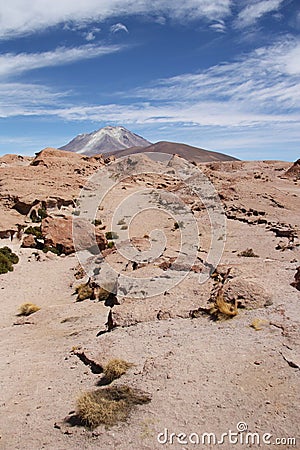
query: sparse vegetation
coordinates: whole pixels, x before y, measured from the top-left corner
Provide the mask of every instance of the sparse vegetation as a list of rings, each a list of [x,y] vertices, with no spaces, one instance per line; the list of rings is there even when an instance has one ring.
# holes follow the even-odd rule
[[[211,275],[216,281],[216,285],[215,290],[212,296],[214,302],[211,306],[209,310],[209,314],[211,315],[214,320],[225,320],[233,317],[238,314],[237,302],[236,298],[234,304],[226,301],[224,297],[224,286],[231,272],[231,268],[228,268],[227,272],[223,274],[216,271]]]
[[[58,247],[48,246],[42,246],[42,250],[45,254],[46,253],[49,251],[57,255],[61,255],[62,252],[61,249],[57,248]]]
[[[238,256],[243,257],[259,257],[259,255],[255,254],[252,248],[249,248],[245,250],[239,253],[238,252]]]
[[[226,301],[224,294],[224,286],[230,274],[231,268],[229,268],[226,273],[221,273],[216,270],[211,276],[215,282],[215,286],[211,294],[210,302],[210,306],[206,308],[201,307],[196,310],[190,310],[190,317],[195,318],[199,317],[201,315],[206,314],[210,315],[213,320],[225,320],[233,317],[237,315],[238,313],[237,298],[233,303]]]
[[[129,368],[132,367],[133,364],[121,359],[111,359],[107,364],[104,369],[104,377],[107,383],[111,383],[115,379],[119,378],[126,373]]]
[[[21,316],[28,316],[40,310],[40,307],[35,304],[28,302],[21,304],[19,308],[19,312],[18,315]]]
[[[47,211],[45,207],[43,205],[41,208],[40,207],[36,213],[36,211],[35,209],[31,212],[30,217],[31,221],[37,223],[35,222],[40,222],[47,217],[48,217]]]
[[[230,318],[235,316],[238,314],[237,301],[233,304],[230,303],[225,301],[223,287],[220,287],[220,288],[217,293],[216,296],[214,303],[211,307],[209,311],[209,312],[213,317],[216,320],[222,320]]]
[[[42,238],[41,226],[30,226],[23,232],[26,234],[30,235],[30,234],[36,237],[37,238]]]
[[[181,221],[177,222],[174,222],[174,230],[178,229],[182,229],[184,227],[184,223]]]
[[[102,225],[102,220],[98,219],[94,219],[92,222],[93,225],[97,227],[98,226]]]
[[[94,292],[92,288],[90,287],[88,283],[83,283],[85,284],[80,284],[80,285],[76,287],[75,292],[77,293],[77,297],[76,301],[82,301],[88,299],[92,297]]]
[[[115,240],[119,238],[119,237],[117,233],[113,231],[109,231],[105,233],[106,239],[111,240]]]
[[[255,331],[259,331],[262,330],[263,326],[267,324],[267,321],[263,319],[257,318],[255,318],[250,325]]]
[[[99,301],[104,301],[109,297],[110,293],[111,292],[102,287],[100,287],[97,289],[97,293],[96,295]]]
[[[13,271],[13,264],[17,264],[19,260],[19,257],[14,253],[12,251],[8,246],[0,248],[0,274],[3,274],[8,272],[9,271]]]
[[[151,400],[150,396],[143,392],[136,390],[124,385],[125,386],[111,387],[99,389],[93,392],[84,392],[78,399],[76,412],[79,419],[82,423],[92,429],[93,429],[102,424],[109,425],[113,425],[120,421],[125,421],[128,417],[133,407],[136,405],[147,403]]]

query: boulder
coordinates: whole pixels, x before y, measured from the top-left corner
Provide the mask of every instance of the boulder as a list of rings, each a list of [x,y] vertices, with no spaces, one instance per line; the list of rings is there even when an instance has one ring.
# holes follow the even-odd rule
[[[300,157],[298,160],[294,162],[293,166],[292,166],[286,171],[285,176],[292,178],[300,179]]]
[[[295,281],[292,283],[290,284],[298,290],[300,291],[300,266],[296,269],[297,271],[294,278],[295,278]]]
[[[35,248],[36,246],[36,242],[34,236],[30,234],[30,235],[25,236],[24,238],[21,246],[25,248]]]
[[[41,229],[45,244],[45,246],[54,247],[61,253],[70,254],[75,252],[75,246],[73,240],[73,217],[48,217],[42,220]],[[77,218],[74,222],[74,227],[76,227],[76,251],[81,250],[88,249],[88,250],[95,246],[95,241],[94,232],[98,246],[101,251],[105,249],[107,244],[107,241],[104,235],[91,224],[83,220]]]
[[[261,285],[257,283],[252,281],[245,280],[242,278],[238,277],[234,278],[227,283],[224,288],[224,296],[226,300],[233,303],[236,299],[238,303],[238,307],[242,308],[251,309],[255,309],[272,305],[273,302],[271,297]]]

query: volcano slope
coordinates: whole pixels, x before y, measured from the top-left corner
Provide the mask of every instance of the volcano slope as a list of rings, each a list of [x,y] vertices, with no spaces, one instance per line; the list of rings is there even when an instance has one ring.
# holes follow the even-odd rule
[[[205,283],[199,284],[199,277],[207,268],[206,260],[212,240],[211,212],[188,185],[174,176],[174,168],[181,166],[185,170],[185,161],[173,156],[167,168],[143,156],[141,162],[144,172],[128,176],[122,164],[107,163],[100,157],[89,158],[50,149],[21,165],[9,160],[0,166],[0,219],[1,247],[9,246],[20,258],[13,271],[0,275],[1,288],[0,445],[2,449],[136,449],[145,450],[191,448],[205,448],[232,448],[229,438],[221,445],[221,433],[239,432],[236,448],[258,447],[258,438],[263,449],[263,434],[270,433],[270,443],[277,443],[276,448],[289,449],[299,447],[299,325],[300,293],[296,286],[296,276],[299,265],[299,178],[285,175],[292,164],[278,161],[251,162],[231,161],[195,165],[213,184],[223,207],[226,229],[218,238],[223,251],[218,265]],[[92,228],[106,248],[98,262],[101,274],[104,262],[136,283],[146,279],[160,280],[158,293],[149,298],[147,290],[141,295],[114,288],[110,297],[85,270],[89,266],[80,267],[76,253],[68,244],[71,227],[67,226],[55,235],[61,220],[68,222],[85,214],[78,204],[78,197],[89,176],[106,168],[116,172],[117,183],[100,204]],[[108,389],[103,374],[106,364],[114,358],[132,363],[125,374],[110,383],[110,387],[124,385],[143,391],[151,398],[150,402],[136,406],[126,420],[90,429],[79,420],[76,400],[82,392]],[[170,194],[184,203],[198,224],[196,259],[187,268],[177,262],[186,225],[176,220],[165,206]],[[164,246],[150,262],[134,261],[125,257],[128,244],[122,237],[125,231],[131,243],[141,254],[156,245],[154,231],[159,229],[165,234]],[[145,207],[134,216],[121,202],[137,194],[146,198]],[[30,316],[17,316],[19,305],[26,302],[36,303],[41,309]],[[85,300],[79,301],[75,290],[81,284],[89,288]],[[181,282],[166,290],[169,280],[181,273],[186,275]],[[155,198],[155,203],[148,202],[150,194]],[[113,219],[118,210],[118,221]]]

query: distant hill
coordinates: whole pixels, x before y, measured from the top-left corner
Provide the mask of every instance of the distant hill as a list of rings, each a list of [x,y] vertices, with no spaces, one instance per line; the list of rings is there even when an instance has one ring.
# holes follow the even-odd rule
[[[203,149],[180,143],[169,142],[165,141],[161,141],[146,147],[140,147],[138,146],[121,150],[110,152],[108,152],[109,155],[113,155],[117,158],[131,154],[152,152],[155,153],[159,153],[176,154],[190,161],[201,162],[226,161],[235,161],[239,159],[222,153],[210,151]]]
[[[90,156],[96,155],[102,153],[117,151],[136,146],[143,147],[149,146],[151,143],[142,137],[130,131],[123,127],[116,127],[108,126],[88,134],[81,134],[76,137],[67,144],[61,147],[60,150],[69,151]]]

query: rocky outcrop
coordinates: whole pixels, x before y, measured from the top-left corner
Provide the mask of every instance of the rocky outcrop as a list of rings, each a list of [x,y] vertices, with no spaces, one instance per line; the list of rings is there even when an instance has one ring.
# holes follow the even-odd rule
[[[298,160],[294,162],[293,166],[292,166],[286,171],[285,176],[290,177],[288,178],[293,178],[300,179],[300,157]]]
[[[96,237],[96,241],[100,250],[104,250],[107,245],[107,241],[104,235],[96,228],[92,224],[88,224],[85,220],[76,219],[74,226],[76,226],[76,250],[73,240],[73,217],[48,217],[42,220],[41,230],[45,247],[49,247],[56,248],[61,253],[69,254],[73,253],[77,250],[90,249],[95,246],[94,232]]]
[[[36,242],[34,236],[30,234],[30,235],[25,236],[22,243],[22,247],[25,248],[35,248],[36,246]]]
[[[295,281],[292,283],[290,284],[298,290],[300,291],[300,265],[297,269],[297,271],[294,278],[295,278]]]

